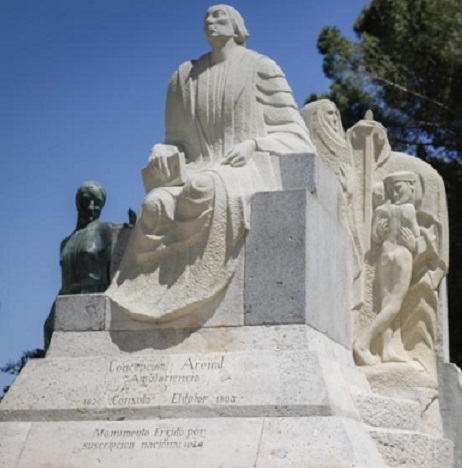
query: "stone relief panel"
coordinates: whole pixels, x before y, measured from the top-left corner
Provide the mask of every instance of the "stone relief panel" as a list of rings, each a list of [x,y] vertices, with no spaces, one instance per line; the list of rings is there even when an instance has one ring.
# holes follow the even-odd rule
[[[356,273],[352,287],[354,300],[352,306],[355,334],[353,346],[356,363],[363,367],[371,382],[377,386],[424,387],[437,388],[436,349],[441,340],[441,326],[445,312],[442,308],[439,291],[448,266],[448,236],[446,198],[442,179],[427,163],[409,155],[393,151],[388,141],[386,129],[374,120],[371,113],[344,134],[336,106],[330,101],[322,100],[307,105],[301,112],[310,131],[320,157],[329,164],[336,174],[342,187],[343,209],[339,215],[350,231],[355,251]],[[325,143],[333,140],[331,135],[339,135],[336,141],[343,143],[335,147]],[[339,131],[333,132],[335,126]]]

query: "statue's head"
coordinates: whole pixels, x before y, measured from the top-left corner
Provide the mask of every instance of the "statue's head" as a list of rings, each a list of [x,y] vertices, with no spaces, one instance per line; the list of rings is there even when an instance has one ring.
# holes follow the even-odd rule
[[[384,179],[385,190],[388,198],[396,205],[402,205],[408,203],[414,203],[415,199],[416,186],[418,181],[418,177],[415,173],[408,171],[399,171],[401,172],[396,172],[389,175]]]
[[[342,124],[340,113],[335,103],[327,99],[319,99],[308,104],[301,110],[301,114],[308,128],[312,134],[318,133],[332,139],[344,140],[345,134]]]
[[[324,125],[331,132],[343,135],[344,133],[340,113],[335,103],[327,99],[319,99],[319,100],[311,102],[304,107],[301,111],[302,116],[307,124],[307,126],[320,125]]]
[[[331,131],[340,135],[343,135],[344,133],[341,120],[340,113],[335,103],[327,99],[322,99],[318,101],[318,118],[323,121],[329,127]]]
[[[99,183],[95,181],[87,181],[82,184],[77,191],[75,199],[79,218],[78,223],[81,228],[93,221],[99,219],[106,200],[106,192],[103,186]]]
[[[218,4],[210,7],[206,12],[204,24],[204,29],[210,43],[216,36],[233,37],[236,44],[244,46],[249,35],[248,31],[245,25],[244,20],[238,11],[234,7],[222,4]]]

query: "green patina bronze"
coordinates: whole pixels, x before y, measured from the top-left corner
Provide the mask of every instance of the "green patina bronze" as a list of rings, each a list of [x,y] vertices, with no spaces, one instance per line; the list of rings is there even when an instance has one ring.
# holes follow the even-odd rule
[[[104,292],[109,287],[112,241],[111,224],[99,221],[100,216],[106,200],[106,193],[104,188],[100,183],[93,181],[83,183],[76,193],[76,204],[78,215],[76,228],[73,233],[62,241],[60,249],[60,261],[62,276],[62,286],[58,295],[69,295]],[[49,315],[44,325],[44,332],[45,350],[49,346],[54,326],[55,304],[53,304]]]
[[[73,233],[62,241],[60,251],[60,262],[62,274],[62,285],[59,295],[92,293],[103,292],[109,287],[110,276],[111,246],[111,227],[109,223],[98,221],[106,200],[106,192],[102,185],[97,182],[91,181],[83,184],[76,193],[76,205],[78,213],[77,225]]]

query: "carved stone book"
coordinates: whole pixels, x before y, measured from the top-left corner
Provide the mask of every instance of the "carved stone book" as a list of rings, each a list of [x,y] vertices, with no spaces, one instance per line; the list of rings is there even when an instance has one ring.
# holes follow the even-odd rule
[[[167,156],[167,165],[171,176],[167,179],[159,177],[158,172],[152,169],[149,165],[142,169],[142,176],[145,189],[147,193],[155,188],[162,187],[168,187],[184,185],[186,178],[185,157],[183,152],[175,152]]]

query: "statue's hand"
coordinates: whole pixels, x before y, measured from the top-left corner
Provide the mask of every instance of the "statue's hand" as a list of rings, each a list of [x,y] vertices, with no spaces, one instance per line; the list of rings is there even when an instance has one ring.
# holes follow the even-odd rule
[[[159,181],[166,182],[170,180],[171,174],[168,163],[168,158],[179,152],[179,150],[176,146],[163,144],[157,144],[152,147],[148,162],[149,167],[155,176]]]
[[[409,250],[414,253],[417,247],[417,241],[416,237],[410,229],[406,227],[402,227],[401,230],[401,238],[404,246]]]
[[[241,167],[245,166],[256,149],[256,144],[254,140],[250,140],[243,142],[236,145],[234,147],[225,157],[222,164],[229,165],[232,167]]]
[[[168,181],[170,177],[170,171],[168,167],[167,160],[167,156],[163,155],[157,155],[150,158],[149,162],[149,166],[155,175],[158,180],[163,181]]]

